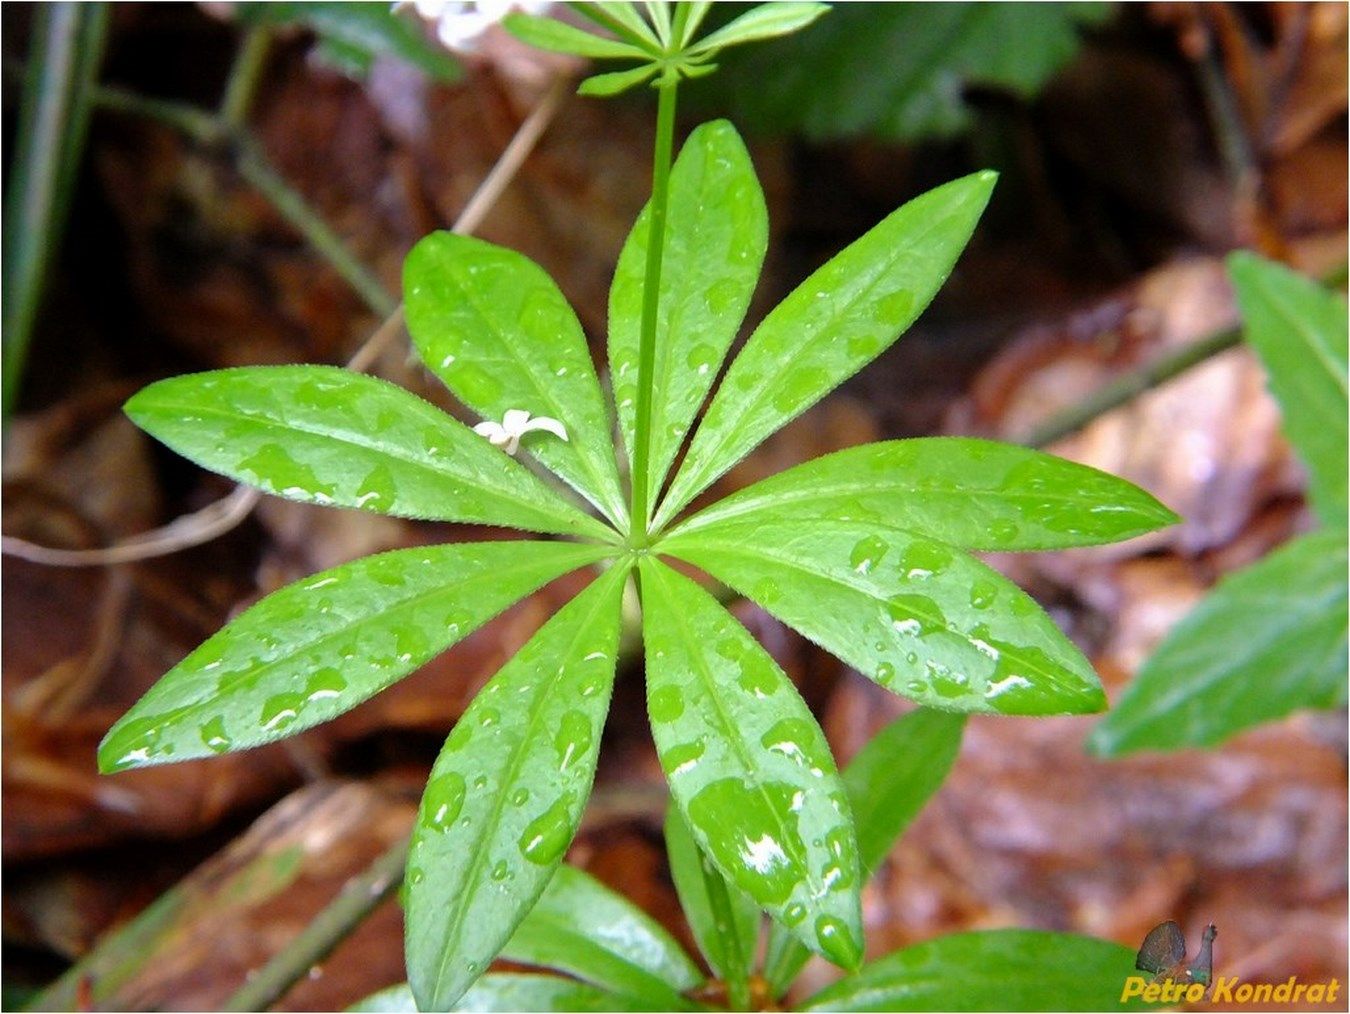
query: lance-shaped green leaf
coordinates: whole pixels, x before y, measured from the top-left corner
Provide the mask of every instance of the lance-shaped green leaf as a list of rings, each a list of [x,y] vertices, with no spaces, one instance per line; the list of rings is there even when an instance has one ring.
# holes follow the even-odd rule
[[[575,980],[545,974],[489,973],[478,980],[452,1009],[467,1012],[571,1012],[642,1011],[652,1009],[650,1005]],[[419,1010],[409,985],[402,983],[370,995],[347,1009],[354,1014],[414,1014]]]
[[[725,982],[744,988],[753,969],[759,936],[760,912],[753,900],[728,882],[700,850],[679,808],[672,805],[667,812],[664,834],[672,876],[682,908],[698,946],[714,973]]]
[[[767,244],[767,214],[763,195],[745,146],[729,122],[717,121],[700,126],[690,135],[671,171],[666,238],[656,325],[649,469],[649,487],[658,491],[676,453],[716,377],[752,298]],[[650,224],[650,202],[640,215],[620,255],[609,300],[609,358],[621,431],[631,457],[635,425],[641,316]]]
[[[99,769],[105,772],[203,757],[248,748],[289,736],[346,712],[409,673],[524,596],[565,573],[603,558],[610,550],[577,544],[515,541],[413,548],[365,557],[306,578],[269,595],[237,617],[166,674],[111,729],[99,747]]]
[[[778,0],[780,2],[764,3],[752,9],[698,42],[689,49],[691,54],[714,53],[726,47],[777,37],[795,32],[809,25],[831,9],[828,4],[809,2],[789,2]]]
[[[1322,532],[1297,538],[1255,564],[1224,578],[1163,642],[1131,682],[1125,694],[1089,738],[1089,748],[1107,757],[1145,749],[1170,749],[1216,745],[1241,730],[1304,708],[1329,708],[1345,703],[1347,676],[1347,554],[1343,532]]]
[[[660,549],[704,569],[884,687],[926,705],[952,711],[1036,715],[1100,711],[1106,700],[1091,665],[1028,595],[986,565],[943,543],[909,532],[856,521],[821,522],[807,526],[794,519],[779,521],[761,512],[755,521],[726,522],[662,540]]]
[[[611,97],[645,82],[657,73],[658,68],[651,63],[628,70],[594,75],[583,80],[577,90],[580,95],[595,97]]]
[[[1347,510],[1347,337],[1348,331],[1346,302],[1338,295],[1284,267],[1242,251],[1229,257],[1228,266],[1243,317],[1245,340],[1256,350],[1267,370],[1270,386],[1281,407],[1284,428],[1309,471],[1311,500],[1324,524],[1345,528]]]
[[[1009,444],[969,438],[939,437],[869,443],[822,456],[765,479],[704,509],[676,530],[684,534],[727,521],[751,522],[761,511],[774,518],[826,523],[836,519],[871,522],[913,531],[959,547],[983,550],[1038,550],[1116,542],[1175,523],[1179,518],[1143,489],[1107,473],[1044,453]]]
[[[651,27],[641,16],[631,2],[595,2],[577,5],[571,9],[652,55],[658,55],[662,47]]]
[[[684,505],[762,441],[883,352],[912,324],[940,288],[970,236],[992,190],[996,174],[986,171],[948,183],[907,203],[807,278],[764,319],[730,367],[694,437],[691,448],[656,516],[657,526],[662,528]]]
[[[801,939],[811,949],[843,967],[856,967],[862,955],[858,855],[846,798],[824,735],[788,678],[749,633],[699,585],[649,557],[640,564],[649,717],[657,749],[674,798],[698,843],[720,872]]]
[[[1121,992],[1127,978],[1136,974],[1133,950],[1113,942],[1074,934],[1015,929],[952,934],[896,951],[810,997],[799,1009],[803,1011],[1043,1011],[1101,1011],[1122,1009]]]
[[[921,708],[890,723],[872,738],[845,768],[842,776],[854,816],[861,865],[866,878],[874,873],[909,824],[946,779],[959,751],[966,716]],[[764,966],[764,976],[777,997],[786,992],[810,954],[776,924],[771,928]]]
[[[148,386],[127,401],[125,410],[136,424],[196,464],[288,499],[367,510],[404,517],[492,524],[553,533],[613,537],[608,528],[571,505],[522,466],[450,416],[403,389],[385,381],[329,366],[275,366],[228,369],[170,378]]]
[[[509,960],[561,970],[609,991],[648,1004],[654,1010],[689,1010],[694,1006],[679,994],[700,984],[704,979],[689,957],[658,923],[628,901],[580,870],[563,865],[501,954]]]
[[[550,619],[484,688],[454,727],[431,773],[413,833],[406,880],[406,956],[410,983],[424,1009],[447,1010],[485,969],[544,889],[573,838],[590,791],[615,670],[622,591],[629,567],[616,565]]]
[[[487,419],[500,422],[510,409],[559,420],[567,432],[566,441],[546,432],[528,436],[523,447],[592,502],[620,528],[627,517],[610,436],[610,422],[580,323],[555,284],[539,266],[517,252],[471,238],[438,231],[418,242],[404,263],[404,287],[408,327],[422,360],[467,405]]]
[[[502,24],[521,41],[544,50],[592,58],[646,59],[650,54],[648,50],[628,42],[603,37],[554,19],[516,12],[508,15]]]

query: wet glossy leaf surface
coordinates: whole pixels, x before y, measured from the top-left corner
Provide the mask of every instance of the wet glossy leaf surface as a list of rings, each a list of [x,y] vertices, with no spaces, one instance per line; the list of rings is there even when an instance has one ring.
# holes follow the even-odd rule
[[[807,278],[766,317],[733,362],[699,426],[687,456],[656,516],[660,525],[671,520],[679,509],[768,436],[881,354],[914,322],[942,285],[969,239],[992,190],[996,174],[984,171],[943,185],[905,204]]]
[[[700,950],[715,975],[725,981],[733,980],[746,981],[754,966],[761,920],[759,908],[747,895],[726,881],[720,872],[704,857],[678,808],[672,806],[667,812],[664,835],[671,872],[684,914]]]
[[[105,772],[216,755],[281,739],[342,714],[407,674],[521,598],[560,575],[604,557],[605,550],[572,544],[515,541],[416,548],[371,556],[313,575],[271,594],[240,615],[171,670],[114,725],[99,747],[99,767]]]
[[[703,978],[689,957],[660,925],[631,903],[580,870],[566,865],[559,867],[552,881],[501,954],[510,960],[561,970],[595,985],[664,1010],[688,1010],[693,1006],[679,994],[700,984]]]
[[[1243,317],[1245,341],[1257,351],[1268,373],[1270,387],[1280,404],[1285,431],[1309,471],[1311,498],[1324,524],[1345,528],[1347,505],[1347,328],[1347,311],[1345,299],[1285,267],[1241,251],[1229,257],[1228,266]]]
[[[656,331],[649,470],[650,489],[657,491],[691,423],[720,370],[728,348],[742,322],[757,282],[767,242],[767,215],[764,198],[745,146],[730,123],[718,121],[700,126],[690,135],[673,167]],[[609,357],[622,436],[631,457],[636,409],[639,336],[650,219],[649,205],[641,214],[620,255],[609,300]]]
[[[855,967],[862,954],[857,846],[847,803],[825,736],[787,677],[757,641],[701,587],[650,557],[640,565],[648,702],[653,735],[673,796],[701,848],[724,875],[796,934],[809,948],[841,966]]]
[[[541,974],[489,973],[478,980],[452,1009],[467,1012],[575,1012],[638,1011],[654,1009],[637,1001],[570,979]],[[410,987],[404,983],[380,991],[349,1007],[347,1011],[371,1014],[414,1014],[418,1009]]]
[[[854,521],[820,522],[766,521],[718,524],[664,541],[661,549],[704,569],[887,689],[932,707],[952,711],[1033,715],[1102,711],[1106,700],[1091,665],[1031,598],[995,571],[957,549],[912,533]]]
[[[875,735],[843,770],[842,777],[854,816],[861,865],[866,879],[877,869],[906,828],[945,780],[959,752],[966,717],[929,709],[919,709],[894,721]],[[777,996],[787,989],[810,955],[777,925],[771,928],[765,963],[765,976]]]
[[[406,878],[406,949],[409,978],[423,1008],[447,1009],[482,972],[543,890],[573,838],[590,791],[615,670],[622,590],[629,568],[615,566],[551,618],[484,688],[451,732],[429,778],[414,831]]]
[[[808,999],[799,1009],[806,1011],[1037,1011],[1042,1010],[1091,1011],[1123,1009],[1119,999],[1126,977],[1136,974],[1133,950],[1113,942],[1065,933],[1011,929],[948,935],[894,952]]]
[[[415,518],[488,523],[554,533],[604,536],[609,530],[571,505],[523,467],[447,414],[392,383],[337,368],[318,366],[242,367],[170,378],[148,386],[127,402],[126,413],[141,427],[184,456],[209,469],[289,499]]]
[[[1225,578],[1168,636],[1140,670],[1122,698],[1088,740],[1094,752],[1110,756],[1141,750],[1216,745],[1240,730],[1306,708],[1330,708],[1346,702],[1347,634],[1346,543],[1344,533],[1324,532],[1299,537],[1257,563]]]
[[[408,327],[421,359],[463,403],[487,419],[501,422],[507,410],[516,409],[562,421],[569,440],[542,433],[529,435],[521,446],[594,503],[616,524],[627,517],[610,438],[610,422],[580,323],[554,282],[537,264],[517,252],[472,238],[437,231],[416,244],[404,264],[404,288]]]
[[[1120,541],[1176,522],[1176,516],[1143,489],[1107,473],[1027,448],[980,439],[938,437],[871,443],[826,455],[768,478],[709,507],[678,528],[689,533],[707,524],[733,520],[750,522],[761,513],[772,518],[827,523],[836,519],[879,523],[966,548],[982,550],[1040,550]]]

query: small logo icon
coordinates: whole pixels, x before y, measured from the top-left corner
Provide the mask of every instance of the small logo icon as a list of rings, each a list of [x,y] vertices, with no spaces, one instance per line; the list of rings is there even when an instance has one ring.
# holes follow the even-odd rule
[[[1137,955],[1136,968],[1152,974],[1153,982],[1196,983],[1208,986],[1212,977],[1212,945],[1217,933],[1215,925],[1211,923],[1203,931],[1200,946],[1194,958],[1188,964],[1186,960],[1186,944],[1182,930],[1175,921],[1169,920],[1158,925],[1148,933]]]

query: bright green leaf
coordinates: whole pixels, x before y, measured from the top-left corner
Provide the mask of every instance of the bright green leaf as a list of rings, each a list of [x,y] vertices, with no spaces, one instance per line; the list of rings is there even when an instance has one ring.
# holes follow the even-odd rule
[[[573,838],[590,791],[615,669],[622,591],[629,567],[616,565],[550,619],[484,688],[454,727],[430,775],[413,835],[406,878],[406,956],[410,982],[424,1009],[448,1009],[484,970],[544,889]]]
[[[724,48],[786,35],[797,31],[811,24],[831,9],[828,4],[807,2],[788,2],[784,0],[761,4],[696,43],[690,50],[691,54],[714,53]]]
[[[842,520],[805,525],[794,519],[776,520],[764,512],[753,521],[718,524],[661,541],[660,550],[701,567],[887,689],[941,710],[1034,715],[1101,711],[1107,703],[1091,665],[1028,595],[986,565],[947,545],[916,534],[871,523]]]
[[[1238,731],[1303,708],[1329,708],[1345,703],[1347,676],[1347,552],[1344,532],[1323,532],[1299,537],[1257,563],[1224,578],[1168,636],[1140,670],[1117,705],[1092,733],[1088,747],[1100,755],[1113,756],[1135,751],[1217,745]]]
[[[209,469],[289,499],[369,510],[398,516],[512,526],[535,531],[600,537],[613,536],[607,527],[572,506],[523,467],[456,420],[412,394],[385,381],[329,366],[275,366],[229,369],[169,378],[146,387],[127,402],[126,412],[136,424],[184,456]]]
[[[647,1003],[657,1010],[689,1010],[693,1006],[679,994],[700,984],[704,979],[688,956],[660,925],[628,901],[580,870],[562,865],[536,905],[517,930],[501,955],[508,960],[561,970],[609,991]]]
[[[596,35],[552,18],[542,17],[516,12],[508,15],[503,21],[504,27],[523,42],[541,49],[591,58],[613,58],[644,59],[649,55],[645,50],[629,43]]]
[[[684,914],[700,950],[715,974],[725,982],[746,983],[754,965],[760,926],[760,912],[753,900],[726,881],[699,848],[679,808],[672,805],[667,812],[664,833],[672,876]]]
[[[463,402],[486,419],[501,422],[507,410],[516,409],[562,421],[569,439],[565,441],[547,432],[528,435],[522,447],[589,499],[615,524],[624,528],[626,512],[612,446],[610,421],[580,323],[555,284],[541,268],[519,253],[468,237],[438,231],[418,242],[404,263],[404,287],[408,327],[421,358]]]
[[[1007,929],[949,935],[896,951],[810,997],[798,1009],[804,1011],[1102,1011],[1123,1009],[1119,998],[1127,977],[1138,974],[1134,967],[1135,951],[1110,941],[1078,935],[1034,930]]]
[[[658,55],[661,50],[659,41],[651,28],[630,2],[584,2],[571,5],[570,9],[586,17],[624,39],[645,50],[651,55]]]
[[[369,556],[311,576],[271,594],[234,619],[160,679],[111,729],[99,747],[99,767],[104,772],[197,758],[248,748],[289,736],[342,714],[408,674],[516,601],[559,576],[605,557],[603,548],[556,542],[508,541],[422,547]]]
[[[649,1005],[570,979],[550,975],[510,973],[490,973],[482,976],[464,995],[452,1010],[470,1012],[567,1012],[641,1011],[652,1009]],[[371,995],[346,1010],[355,1014],[414,1014],[418,1009],[409,984],[402,983]]]
[[[580,95],[595,97],[609,97],[620,93],[645,82],[657,73],[657,68],[651,63],[628,70],[596,75],[589,77],[582,81],[577,90]]]
[[[773,518],[825,523],[837,519],[874,522],[915,532],[959,547],[983,550],[1037,550],[1117,542],[1176,522],[1179,518],[1149,494],[1119,477],[1047,454],[1008,444],[968,438],[939,437],[869,443],[830,454],[781,472],[710,506],[675,530],[684,534],[731,520],[750,522],[761,512]]]
[[[862,953],[858,858],[851,817],[827,742],[795,688],[758,642],[701,587],[649,556],[640,565],[648,702],[654,740],[674,798],[697,841],[720,872],[795,933],[809,948],[844,967],[856,967]]]
[[[879,866],[906,828],[945,780],[959,752],[966,717],[930,709],[919,709],[894,721],[875,735],[841,773],[855,819],[861,867],[869,877]],[[800,971],[810,954],[776,925],[771,929],[765,962],[765,976],[776,995],[782,995]]]
[[[1284,429],[1309,471],[1311,501],[1325,525],[1345,528],[1347,515],[1347,421],[1350,411],[1347,401],[1347,336],[1350,332],[1345,301],[1340,296],[1282,266],[1245,252],[1232,254],[1227,263],[1242,314],[1246,341],[1256,350],[1268,372],[1270,386],[1281,407]]]
[[[996,174],[985,171],[948,183],[907,203],[811,275],[764,319],[732,364],[697,431],[686,458],[655,518],[661,528],[689,501],[758,444],[883,352],[912,324],[940,288],[968,240],[992,190]]]
[[[729,122],[721,121],[701,125],[690,135],[672,169],[666,239],[657,316],[648,486],[656,492],[721,368],[724,357],[741,324],[754,291],[767,244],[767,215],[763,194],[743,143]],[[630,456],[634,445],[640,329],[650,221],[650,203],[641,213],[620,255],[609,300],[609,358],[621,431]]]
[[[689,14],[685,21],[684,30],[680,39],[676,40],[679,47],[683,49],[687,49],[713,5],[711,0],[691,0],[688,4]]]

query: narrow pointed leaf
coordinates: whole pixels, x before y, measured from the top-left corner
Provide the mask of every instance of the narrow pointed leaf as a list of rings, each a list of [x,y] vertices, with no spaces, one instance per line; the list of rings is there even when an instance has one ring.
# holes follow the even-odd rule
[[[763,3],[701,40],[690,49],[692,53],[713,53],[722,48],[789,34],[807,26],[829,11],[829,5],[822,3],[792,2],[777,0],[777,2]]]
[[[986,171],[953,181],[907,203],[811,275],[764,319],[733,363],[711,403],[656,519],[662,527],[689,501],[774,431],[786,424],[889,347],[924,310],[947,277],[970,236],[992,190],[996,174]]]
[[[722,874],[796,934],[811,949],[843,967],[856,967],[862,953],[857,846],[847,803],[825,736],[787,677],[754,638],[702,588],[665,565],[647,557],[640,567],[649,714],[657,749],[675,801],[700,847]]]
[[[1113,942],[1074,934],[1014,929],[952,934],[896,951],[812,996],[797,1009],[804,1011],[1101,1011],[1122,1009],[1121,994],[1126,978],[1136,974],[1133,950]]]
[[[409,977],[420,1004],[427,1009],[448,1009],[482,973],[544,889],[573,838],[590,791],[615,670],[622,590],[629,568],[618,565],[599,578],[548,621],[484,688],[454,727],[431,773],[413,834],[406,879],[406,954]]]
[[[760,926],[760,912],[753,900],[728,882],[700,850],[678,807],[672,806],[667,813],[664,834],[672,876],[684,914],[701,952],[716,976],[724,981],[746,983],[754,965]]]
[[[516,12],[508,15],[503,21],[504,27],[523,42],[541,49],[591,58],[620,58],[643,59],[648,55],[642,48],[626,42],[599,36],[555,19]]]
[[[248,748],[289,736],[346,712],[408,674],[524,596],[565,573],[603,558],[607,550],[574,544],[515,541],[415,548],[370,556],[308,577],[269,595],[233,620],[164,676],[111,729],[99,747],[99,769],[105,772],[203,757]]]
[[[1106,700],[1090,664],[1029,596],[989,567],[946,544],[909,532],[856,521],[823,522],[812,525],[765,519],[719,524],[661,541],[661,549],[707,571],[887,689],[932,707],[952,711],[1036,715],[1100,711]]]
[[[546,272],[519,253],[468,237],[438,231],[418,242],[404,263],[404,285],[408,327],[420,356],[462,402],[486,418],[500,423],[509,409],[560,420],[569,436],[566,441],[547,433],[529,434],[521,446],[588,499],[620,528],[627,517],[610,436],[610,422],[584,335],[573,311]]]
[[[646,64],[629,70],[595,75],[583,80],[577,89],[578,94],[595,97],[606,97],[616,95],[645,82],[657,73],[657,66],[650,64]]]
[[[745,146],[729,122],[717,121],[699,126],[688,139],[673,166],[656,335],[648,486],[658,492],[681,443],[721,368],[725,355],[743,320],[757,282],[767,242],[767,214],[763,195]],[[650,203],[641,213],[621,253],[609,298],[609,358],[621,431],[631,459],[634,436],[641,315],[650,224]]]
[[[1124,695],[1090,737],[1089,746],[1095,753],[1111,757],[1143,749],[1165,750],[1216,745],[1241,730],[1304,708],[1330,708],[1345,703],[1347,676],[1347,552],[1344,532],[1321,532],[1297,538],[1255,564],[1225,577],[1163,642],[1136,675]]]
[[[652,55],[659,55],[660,45],[655,34],[630,2],[595,2],[575,5],[571,9],[606,28]]]
[[[137,425],[198,465],[292,500],[362,509],[404,517],[492,524],[560,534],[613,535],[604,525],[575,508],[526,469],[452,417],[390,382],[323,365],[236,368],[175,377],[148,386],[127,401],[125,411]]]
[[[1324,524],[1345,528],[1347,509],[1347,310],[1344,298],[1280,265],[1243,251],[1229,257],[1228,266],[1243,317],[1245,340],[1256,350],[1267,370],[1271,389],[1281,406],[1284,429],[1308,469],[1311,500]]]
[[[1177,516],[1139,487],[1102,471],[1022,447],[979,439],[939,437],[869,443],[820,457],[765,479],[703,510],[676,530],[684,534],[728,521],[751,522],[759,516],[815,523],[840,519],[876,523],[912,531],[963,548],[986,550],[1037,550],[1116,542],[1177,522]]]
[[[712,6],[712,0],[692,0],[689,4],[690,12],[686,20],[682,36],[677,42],[680,47],[687,49]]]
[[[700,984],[704,980],[690,958],[658,923],[628,901],[580,870],[562,865],[536,905],[517,930],[501,955],[509,960],[561,970],[609,991],[652,1005],[656,1010],[690,1010],[693,1006],[679,994]]]
[[[575,980],[545,974],[489,973],[478,980],[452,1009],[467,1012],[565,1012],[643,1011],[652,1009],[649,1005]],[[419,1010],[409,985],[402,983],[371,995],[346,1010],[353,1014],[414,1014]]]
[[[866,878],[875,872],[906,828],[945,780],[959,752],[966,717],[929,709],[919,709],[894,721],[874,736],[841,773],[854,816],[861,865]],[[805,964],[810,954],[776,924],[771,928],[763,972],[776,997],[785,992]]]

